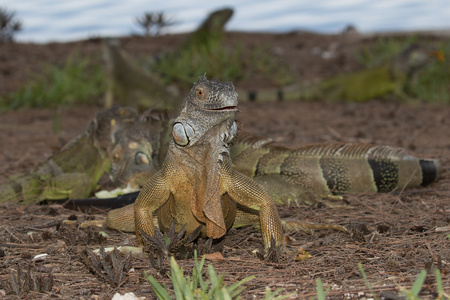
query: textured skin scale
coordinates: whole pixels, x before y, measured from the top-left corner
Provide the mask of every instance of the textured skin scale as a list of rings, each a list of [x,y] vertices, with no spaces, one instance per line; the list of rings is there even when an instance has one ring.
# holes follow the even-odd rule
[[[174,140],[170,143],[167,155],[161,169],[149,180],[141,191],[134,205],[108,212],[106,226],[125,231],[135,230],[139,244],[142,244],[141,230],[153,236],[154,231],[153,215],[156,211],[159,228],[163,231],[168,231],[173,221],[177,232],[185,225],[187,234],[195,230],[199,225],[203,226],[201,234],[208,237],[221,238],[234,223],[243,224],[260,223],[265,247],[270,247],[272,238],[278,247],[284,244],[282,226],[273,200],[259,185],[248,177],[231,168],[229,152],[229,143],[236,133],[236,124],[234,120],[236,112],[237,96],[232,83],[223,83],[215,79],[208,81],[203,75],[188,94],[185,105],[179,117],[175,119]]]

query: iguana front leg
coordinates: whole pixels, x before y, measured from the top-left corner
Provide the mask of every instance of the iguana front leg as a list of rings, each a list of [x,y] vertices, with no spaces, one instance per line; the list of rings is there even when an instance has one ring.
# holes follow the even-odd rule
[[[141,191],[135,203],[126,206],[122,208],[112,210],[108,212],[105,223],[107,227],[126,232],[136,232],[139,245],[142,245],[142,239],[140,230],[142,230],[153,237],[155,223],[153,217],[153,212],[161,206],[170,197],[170,191],[162,175],[162,171],[160,170],[148,181]]]
[[[275,239],[275,246],[279,246],[284,245],[284,236],[280,219],[274,202],[270,196],[255,182],[248,177],[232,169],[227,165],[225,165],[222,180],[223,187],[231,198],[239,204],[257,211],[259,212],[259,218],[265,249],[270,248],[272,239]]]
[[[160,170],[149,180],[139,194],[134,206],[135,216],[135,225],[137,241],[139,245],[143,245],[141,230],[153,237],[154,234],[154,226],[153,213],[165,203],[169,199],[170,193],[169,187],[163,174],[163,170]]]

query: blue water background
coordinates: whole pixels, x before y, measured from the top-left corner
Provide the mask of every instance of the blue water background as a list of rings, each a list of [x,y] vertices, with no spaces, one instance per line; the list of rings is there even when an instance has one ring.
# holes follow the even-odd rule
[[[229,6],[235,10],[235,14],[227,26],[227,30],[240,31],[286,32],[296,30],[305,30],[324,33],[338,33],[351,23],[360,31],[366,32],[450,29],[450,0],[318,0],[314,1],[302,0],[281,0],[277,1],[261,0],[208,1],[192,0],[187,1],[99,0],[0,0],[0,6],[16,12],[16,17],[24,22],[24,30],[16,35],[17,41],[43,43],[53,41],[68,41],[92,37],[121,36],[143,32],[134,20],[145,12],[157,12],[162,11],[177,24],[168,28],[167,33],[189,32],[196,28],[210,11]]]

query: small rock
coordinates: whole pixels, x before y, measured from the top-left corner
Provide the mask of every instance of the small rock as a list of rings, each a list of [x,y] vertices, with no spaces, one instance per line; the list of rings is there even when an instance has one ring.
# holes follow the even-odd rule
[[[121,293],[117,293],[113,296],[112,300],[134,300],[145,299],[145,297],[138,297],[132,292],[128,293],[126,293],[123,295],[119,294]]]

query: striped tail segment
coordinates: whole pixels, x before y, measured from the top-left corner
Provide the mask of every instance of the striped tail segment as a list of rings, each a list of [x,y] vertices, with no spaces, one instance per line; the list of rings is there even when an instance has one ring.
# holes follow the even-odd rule
[[[424,186],[438,179],[442,169],[440,163],[436,160],[427,160],[421,159],[408,155],[402,149],[385,146],[378,146],[367,144],[327,144],[308,146],[298,150],[300,155],[319,157],[319,163],[325,181],[330,191],[339,193],[346,192],[364,192],[368,191],[381,192],[388,192],[398,188],[409,188],[413,187]]]
[[[381,146],[366,144],[353,144],[337,143],[310,145],[295,149],[288,149],[271,144],[269,140],[245,135],[232,147],[232,160],[236,168],[243,173],[256,179],[265,176],[279,176],[288,182],[301,186],[304,190],[310,188],[321,193],[378,192],[387,192],[398,189],[424,186],[437,180],[440,176],[442,169],[439,161],[420,159],[406,154],[402,149],[385,146]]]

